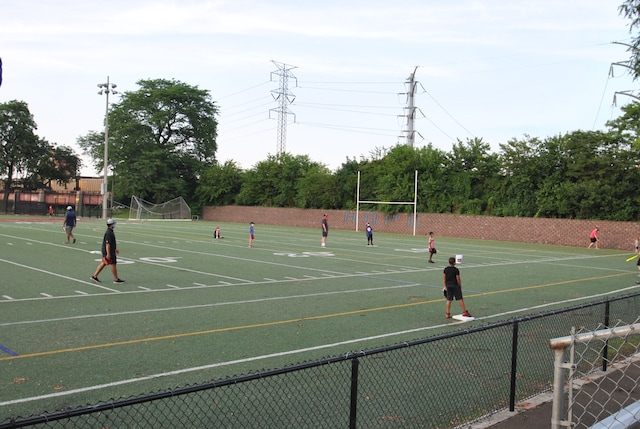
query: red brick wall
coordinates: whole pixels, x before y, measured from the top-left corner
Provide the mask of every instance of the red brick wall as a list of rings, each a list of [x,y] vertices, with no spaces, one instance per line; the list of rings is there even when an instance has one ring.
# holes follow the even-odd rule
[[[515,218],[418,213],[416,235],[426,235],[430,231],[441,237],[451,237],[578,246],[587,246],[589,242],[589,234],[594,227],[599,226],[600,247],[613,249],[632,250],[635,239],[640,236],[640,226],[635,222],[594,221],[561,219],[527,218]],[[247,223],[252,221],[258,224],[283,225],[301,227],[319,228],[323,213],[328,213],[330,229],[355,230],[356,211],[340,210],[328,210],[232,206],[204,207],[202,213],[203,220],[226,222]],[[375,232],[384,232],[406,234],[413,234],[413,214],[400,214],[388,217],[382,213],[366,211],[360,211],[359,216],[360,226],[358,230],[363,231],[365,222],[370,221]]]

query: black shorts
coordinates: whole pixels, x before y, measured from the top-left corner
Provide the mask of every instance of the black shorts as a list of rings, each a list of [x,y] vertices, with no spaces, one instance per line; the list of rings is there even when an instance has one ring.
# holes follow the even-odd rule
[[[107,260],[106,256],[103,256],[102,261],[105,265],[116,265],[117,263],[116,256],[114,255],[110,258],[112,259]]]
[[[593,243],[597,242],[597,238],[593,237],[589,239],[591,240],[590,241]]]
[[[461,300],[463,299],[462,292],[461,288],[457,286],[447,286],[447,294],[446,298],[448,301],[457,300]]]

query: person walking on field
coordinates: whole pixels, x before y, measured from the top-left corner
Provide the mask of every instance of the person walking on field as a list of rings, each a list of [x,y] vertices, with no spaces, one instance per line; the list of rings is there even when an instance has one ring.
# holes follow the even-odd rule
[[[119,278],[116,265],[117,263],[117,256],[119,253],[117,246],[114,230],[116,223],[113,219],[107,219],[107,229],[103,238],[102,249],[102,260],[95,272],[91,277],[94,282],[99,283],[101,282],[98,277],[100,273],[106,266],[110,266],[111,271],[113,275],[115,284],[121,284],[126,282]]]
[[[48,211],[49,209],[49,217],[52,221],[53,220],[54,214],[54,209],[52,205],[50,205]]]
[[[588,247],[589,248],[591,248],[595,243],[595,248],[598,249],[598,238],[597,234],[599,230],[599,229],[597,226],[590,234],[590,243]]]
[[[451,318],[451,310],[450,310],[453,299],[457,300],[462,311],[462,316],[468,317],[472,317],[470,313],[467,310],[464,303],[462,292],[462,284],[459,269],[455,265],[455,257],[449,257],[449,265],[445,267],[443,276],[444,286],[444,290],[443,290],[446,300],[446,309],[445,318]]]
[[[431,263],[435,263],[432,259],[434,254],[438,253],[437,252],[435,245],[434,233],[433,232],[429,232],[429,245],[428,249],[429,253],[429,258],[428,262]]]
[[[254,222],[250,222],[249,231],[249,242],[248,247],[251,248],[253,247],[254,233]]]
[[[66,235],[66,244],[70,243],[71,238],[73,243],[76,243],[76,239],[73,233],[73,229],[76,227],[77,218],[76,214],[71,206],[68,206],[63,223],[63,227],[65,231]]]
[[[327,214],[324,214],[321,222],[322,230],[321,247],[326,247],[326,239],[328,235],[329,227],[328,222],[328,218]]]
[[[370,223],[368,222],[367,221],[365,229],[367,238],[367,244],[369,247],[369,245],[373,246],[373,231]]]

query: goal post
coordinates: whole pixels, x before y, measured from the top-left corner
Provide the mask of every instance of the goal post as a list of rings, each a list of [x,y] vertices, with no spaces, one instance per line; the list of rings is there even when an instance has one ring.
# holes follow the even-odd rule
[[[136,196],[132,196],[130,205],[129,220],[148,221],[156,221],[160,220],[171,221],[191,221],[192,217],[191,210],[189,206],[182,197],[178,197],[166,202],[157,204],[151,203]]]
[[[361,172],[358,170],[357,179],[356,212],[356,219],[355,232],[359,231],[359,212],[360,204],[379,204],[402,205],[413,205],[413,235],[416,236],[417,206],[418,175],[418,170],[415,170],[414,187],[414,202],[384,201],[376,201],[360,200],[360,182]]]

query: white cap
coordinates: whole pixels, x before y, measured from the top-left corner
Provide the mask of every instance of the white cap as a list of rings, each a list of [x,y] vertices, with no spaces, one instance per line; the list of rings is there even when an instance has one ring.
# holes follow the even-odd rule
[[[113,219],[111,218],[107,220],[107,225],[115,225],[116,223],[117,222]]]
[[[67,209],[68,210],[72,210],[72,206],[67,206],[66,210]]]

